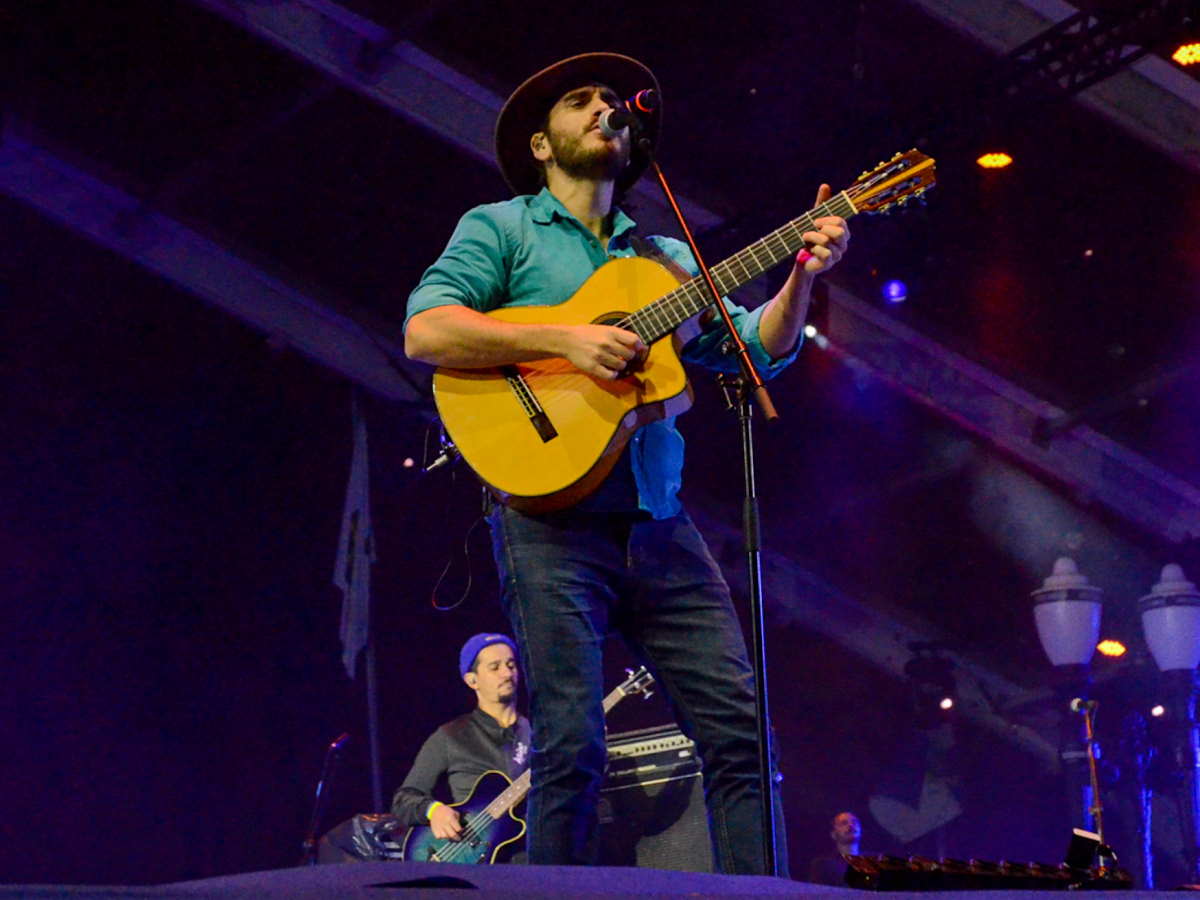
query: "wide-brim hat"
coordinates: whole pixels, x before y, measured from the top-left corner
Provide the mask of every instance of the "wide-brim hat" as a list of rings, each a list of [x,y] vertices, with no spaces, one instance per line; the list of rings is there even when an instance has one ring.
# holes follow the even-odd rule
[[[496,157],[503,177],[516,194],[536,194],[542,183],[541,173],[530,149],[530,137],[542,128],[546,116],[553,104],[570,90],[588,84],[601,84],[612,88],[624,99],[644,89],[653,89],[659,97],[659,109],[643,118],[643,135],[649,139],[651,148],[657,146],[661,117],[661,92],[653,74],[645,65],[630,57],[616,53],[596,52],[573,56],[555,63],[530,77],[513,91],[501,110],[496,122],[495,135]],[[630,164],[616,180],[617,189],[623,192],[635,183],[649,164],[649,157],[636,146],[632,147]]]

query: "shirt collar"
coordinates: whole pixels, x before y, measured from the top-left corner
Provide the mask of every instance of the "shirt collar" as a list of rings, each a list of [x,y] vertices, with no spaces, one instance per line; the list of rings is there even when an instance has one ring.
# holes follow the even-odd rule
[[[531,217],[536,224],[549,224],[556,218],[575,220],[572,215],[550,191],[544,186],[539,193],[533,196],[529,204]],[[624,239],[625,235],[636,228],[636,223],[618,207],[613,214],[613,232],[610,240]]]
[[[501,725],[498,721],[480,707],[476,706],[472,713],[476,721],[486,730],[490,733],[505,736],[509,732],[515,728],[520,719],[519,714],[513,726],[505,727]]]

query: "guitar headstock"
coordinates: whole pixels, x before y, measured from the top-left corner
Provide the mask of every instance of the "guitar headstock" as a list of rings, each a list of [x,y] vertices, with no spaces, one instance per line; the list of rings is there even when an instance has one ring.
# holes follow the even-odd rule
[[[626,669],[627,679],[615,689],[623,696],[631,696],[640,693],[644,695],[644,699],[648,699],[654,693],[649,689],[655,680],[646,667],[642,666],[635,671]]]
[[[845,192],[858,212],[879,214],[887,212],[898,205],[905,205],[912,199],[923,194],[936,183],[935,160],[914,149],[904,153],[898,153],[891,159],[881,163],[874,169],[863,173]]]

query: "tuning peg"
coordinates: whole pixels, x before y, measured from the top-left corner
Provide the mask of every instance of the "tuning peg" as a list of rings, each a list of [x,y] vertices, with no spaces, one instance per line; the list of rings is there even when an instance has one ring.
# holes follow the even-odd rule
[[[868,176],[869,174],[869,170],[865,170],[860,174],[859,178],[864,178]]]
[[[893,161],[900,159],[902,154],[900,152],[896,152],[892,158],[892,162]]]

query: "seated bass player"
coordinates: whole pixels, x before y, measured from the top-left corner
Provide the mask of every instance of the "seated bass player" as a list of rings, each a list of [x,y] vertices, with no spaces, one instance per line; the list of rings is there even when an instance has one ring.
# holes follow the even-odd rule
[[[455,804],[470,796],[480,776],[489,771],[500,771],[513,781],[529,767],[530,722],[517,712],[516,703],[519,673],[514,642],[504,634],[480,633],[467,640],[459,653],[459,669],[465,685],[476,694],[476,708],[442,725],[425,741],[404,781],[393,797],[392,813],[402,825],[429,825],[435,838],[455,840],[461,837],[463,824],[457,811],[433,797],[433,790],[444,777]]]
[[[443,781],[448,788],[451,803],[459,804],[479,794],[482,802],[493,799],[487,792],[499,793],[528,769],[531,724],[517,712],[516,701],[520,677],[514,642],[504,634],[479,633],[466,640],[459,654],[459,671],[464,682],[476,695],[475,709],[443,724],[424,742],[406,778],[393,797],[391,816],[356,816],[329,832],[320,844],[321,862],[361,861],[420,857],[438,859],[430,849],[420,854],[417,844],[432,847],[463,843],[467,826],[458,810],[435,797],[434,792]],[[455,859],[468,851],[455,852],[445,861],[488,862],[507,860],[519,847],[518,837],[524,832],[523,822],[505,814],[501,828],[485,836],[492,846],[480,846],[470,859]]]

